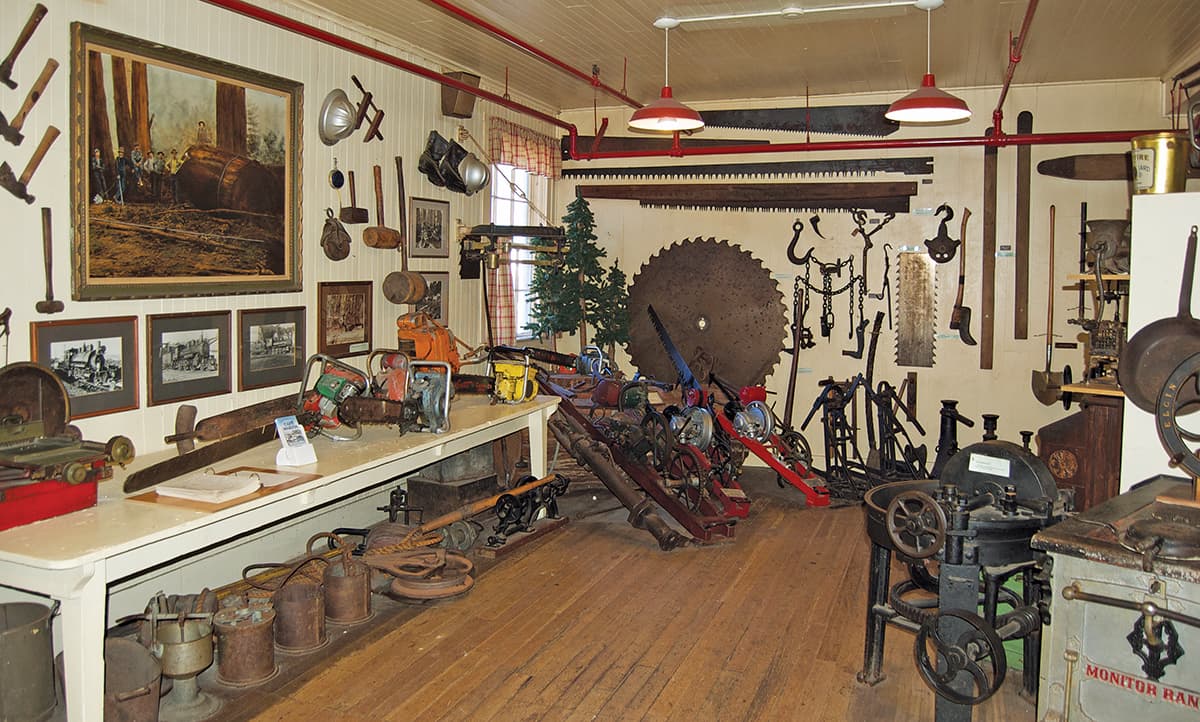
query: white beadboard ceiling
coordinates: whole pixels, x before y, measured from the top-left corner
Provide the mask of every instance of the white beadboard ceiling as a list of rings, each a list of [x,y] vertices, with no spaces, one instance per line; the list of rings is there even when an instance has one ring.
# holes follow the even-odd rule
[[[678,99],[716,107],[712,100],[800,96],[867,92],[904,92],[918,85],[926,65],[926,13],[911,6],[884,9],[686,25],[670,32],[670,80]],[[1200,56],[1200,0],[1040,0],[1014,81],[1018,84],[1073,82],[1138,78],[1169,79]],[[663,79],[663,31],[652,27],[653,20],[666,14],[681,17],[834,4],[829,0],[752,1],[695,0],[679,3],[666,0],[457,0],[456,5],[587,74],[597,64],[602,82],[646,103],[658,95]],[[501,94],[507,70],[511,91],[534,99],[554,110],[585,108],[594,104],[591,85],[468,23],[427,0],[291,0],[296,4],[351,23],[388,41],[414,45],[448,63],[437,70],[467,70],[485,76],[484,88]],[[1007,65],[1010,33],[1018,34],[1029,0],[945,0],[945,6],[932,12],[932,69],[941,88],[1000,85]],[[602,92],[596,98],[601,106],[620,103]],[[840,6],[855,0],[835,0]]]

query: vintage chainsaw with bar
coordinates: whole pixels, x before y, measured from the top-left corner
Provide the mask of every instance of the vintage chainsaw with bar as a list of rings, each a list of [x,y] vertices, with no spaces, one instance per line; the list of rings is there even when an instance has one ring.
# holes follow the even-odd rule
[[[714,412],[711,397],[696,378],[670,337],[652,305],[647,307],[647,312],[665,350],[679,374],[678,382],[684,396],[685,410],[667,416],[676,427],[675,417],[682,416],[686,419],[678,428],[680,438],[686,440],[693,438],[689,430],[697,426],[694,420],[699,414],[691,409],[701,410],[712,418],[720,432],[743,446],[773,469],[781,480],[800,490],[810,506],[828,506],[830,502],[829,492],[808,466],[812,457],[804,458],[808,446],[798,432],[790,429],[777,429],[778,421],[766,402],[766,388],[759,384],[736,389],[718,378],[712,377],[728,399],[721,413]]]

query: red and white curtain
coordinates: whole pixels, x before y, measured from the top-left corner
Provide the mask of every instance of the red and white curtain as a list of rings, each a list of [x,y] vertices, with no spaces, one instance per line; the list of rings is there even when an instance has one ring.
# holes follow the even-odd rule
[[[492,268],[485,262],[484,267],[491,335],[490,343],[494,345],[514,345],[516,340],[515,297],[509,262],[509,250],[505,244],[498,252],[498,263],[496,268]]]
[[[558,139],[500,118],[492,117],[489,121],[489,155],[494,163],[512,165],[536,174],[555,179],[561,177],[562,164],[560,143]]]

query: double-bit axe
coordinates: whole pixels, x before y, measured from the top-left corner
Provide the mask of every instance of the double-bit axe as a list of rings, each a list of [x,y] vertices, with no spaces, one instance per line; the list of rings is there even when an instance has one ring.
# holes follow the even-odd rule
[[[26,23],[17,38],[12,49],[4,60],[0,62],[0,81],[12,89],[17,88],[17,84],[11,77],[14,62],[31,37],[38,25],[47,13],[47,8],[39,2],[35,7]]]
[[[41,161],[50,147],[55,141],[60,133],[59,129],[52,125],[47,127],[42,139],[19,178],[15,177],[12,170],[7,162],[0,163],[0,185],[14,195],[30,204],[34,202],[35,198],[27,192],[27,186]]]
[[[10,124],[0,111],[0,135],[14,145],[20,145],[24,137],[21,130],[28,114],[39,99],[59,65],[55,59],[49,58],[42,72],[33,86],[28,93],[24,102]]]

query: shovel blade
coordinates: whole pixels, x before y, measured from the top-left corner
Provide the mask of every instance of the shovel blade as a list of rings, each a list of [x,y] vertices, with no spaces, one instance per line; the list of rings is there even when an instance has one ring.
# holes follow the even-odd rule
[[[1063,381],[1063,376],[1062,372],[1040,371],[1034,370],[1031,377],[1031,388],[1036,399],[1044,405],[1048,406],[1053,404],[1061,398]]]

